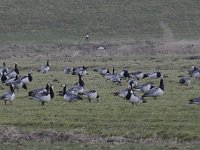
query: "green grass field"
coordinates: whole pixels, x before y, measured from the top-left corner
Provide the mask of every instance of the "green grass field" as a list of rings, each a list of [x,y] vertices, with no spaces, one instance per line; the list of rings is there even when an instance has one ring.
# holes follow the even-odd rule
[[[191,86],[178,86],[179,75],[187,75],[187,69],[193,65],[199,66],[200,45],[199,38],[200,25],[199,14],[200,2],[196,0],[170,0],[166,1],[160,0],[111,0],[107,1],[101,0],[97,1],[91,0],[56,0],[0,0],[0,65],[5,61],[9,68],[14,68],[14,62],[18,63],[21,75],[26,75],[31,69],[33,73],[33,82],[28,85],[28,90],[45,86],[48,81],[54,85],[55,96],[61,88],[61,84],[65,84],[69,87],[78,81],[78,77],[64,74],[63,70],[65,66],[73,67],[85,65],[89,67],[89,75],[85,76],[86,89],[96,89],[101,97],[99,102],[93,101],[89,103],[86,99],[73,103],[64,102],[62,97],[57,96],[43,107],[39,102],[29,99],[25,90],[16,91],[16,99],[10,104],[5,105],[3,101],[0,101],[0,149],[199,149],[200,145],[199,126],[200,121],[199,117],[200,111],[199,105],[189,105],[187,100],[200,96],[199,91],[200,82],[191,78]],[[161,70],[164,75],[165,92],[163,96],[157,99],[147,98],[147,103],[133,106],[129,102],[115,96],[111,93],[128,86],[126,80],[119,85],[108,82],[101,76],[92,70],[97,66],[110,68],[115,67],[117,71],[124,69],[131,71],[140,71],[149,72]],[[36,72],[39,66],[45,63],[48,58],[50,62],[50,72],[43,74]],[[0,95],[10,88],[1,85]],[[84,39],[87,31],[90,36],[89,42]],[[151,80],[155,85],[159,85],[159,80]],[[98,46],[104,46],[106,50],[98,50]],[[144,83],[150,80],[143,79],[139,83]]]
[[[198,39],[200,26],[199,17],[199,9],[200,3],[196,0],[172,0],[168,1],[154,0],[149,1],[147,0],[127,0],[123,1],[115,0],[106,1],[102,0],[98,1],[88,0],[83,1],[79,0],[75,1],[67,0],[53,1],[55,0],[31,0],[27,1],[23,0],[3,0],[0,2],[1,8],[1,14],[0,18],[1,22],[0,29],[0,38],[1,44],[17,42],[28,43],[32,42],[35,43],[42,43],[62,40],[67,41],[81,41],[87,32],[89,32],[93,40],[128,39],[136,39],[163,38],[164,35],[166,40],[173,40],[167,38],[184,39]]]
[[[157,149],[163,148],[170,149],[174,147],[183,149],[187,149],[192,147],[198,149],[199,139],[199,106],[195,105],[189,105],[187,100],[199,96],[199,82],[192,79],[191,85],[187,87],[178,85],[179,75],[187,75],[186,69],[194,64],[198,64],[200,60],[190,60],[189,57],[181,56],[159,55],[161,56],[144,56],[122,57],[90,59],[80,59],[78,62],[77,58],[66,60],[62,59],[58,61],[50,60],[51,71],[46,74],[36,73],[37,67],[44,62],[31,59],[22,59],[17,61],[21,71],[20,75],[25,75],[32,68],[34,81],[28,86],[29,90],[39,87],[45,86],[48,81],[54,85],[54,92],[61,90],[61,84],[66,83],[69,87],[78,80],[78,76],[66,75],[62,70],[65,65],[70,66],[77,66],[84,65],[89,67],[89,75],[83,77],[86,84],[86,89],[96,89],[99,93],[101,97],[100,102],[93,101],[90,103],[86,100],[70,103],[63,101],[62,97],[57,96],[50,102],[42,106],[39,102],[29,99],[25,90],[16,91],[16,100],[11,104],[5,105],[3,101],[0,104],[1,135],[2,133],[1,141],[3,149],[7,147],[7,143],[14,142],[13,146],[30,147],[34,146],[38,148],[43,147],[45,143],[51,143],[65,148],[66,144],[71,141],[77,143],[77,146],[94,149],[94,147],[127,149],[132,147],[138,149],[144,149],[148,148]],[[164,95],[156,100],[147,97],[147,104],[142,103],[137,106],[133,106],[128,102],[118,97],[114,97],[112,93],[120,89],[127,87],[127,81],[123,81],[121,86],[108,82],[98,74],[91,70],[98,66],[104,66],[110,68],[114,66],[118,71],[125,67],[130,71],[142,70],[148,72],[160,69],[166,77],[164,80],[165,86],[165,91]],[[159,79],[157,80],[151,80],[155,85],[159,85]],[[67,144],[72,149],[76,144]],[[7,61],[9,66],[12,66],[12,62]],[[148,81],[145,79],[141,81],[141,83]],[[56,78],[59,81],[53,82]],[[5,90],[1,90],[2,94]]]

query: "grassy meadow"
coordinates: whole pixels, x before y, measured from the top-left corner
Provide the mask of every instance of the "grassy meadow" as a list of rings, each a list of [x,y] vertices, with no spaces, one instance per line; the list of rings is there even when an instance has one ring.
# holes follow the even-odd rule
[[[36,88],[43,87],[50,81],[54,86],[55,98],[44,106],[38,102],[30,99],[27,95],[27,91],[22,90],[16,91],[16,99],[10,104],[5,105],[3,101],[0,101],[0,149],[108,149],[199,149],[200,145],[200,118],[200,107],[196,105],[189,105],[187,100],[199,96],[200,82],[192,78],[190,86],[180,86],[178,82],[181,75],[187,75],[187,69],[194,65],[199,67],[200,59],[200,44],[199,37],[200,24],[199,15],[200,1],[194,0],[170,0],[166,1],[160,0],[111,0],[107,1],[103,0],[75,0],[0,0],[0,65],[5,61],[9,69],[14,68],[14,62],[18,63],[21,76],[26,75],[32,70],[33,81],[28,86],[28,91]],[[116,71],[122,70],[151,72],[159,70],[163,73],[164,77],[165,90],[164,95],[156,100],[147,97],[147,103],[141,103],[136,107],[127,101],[113,95],[114,92],[127,87],[127,79],[120,84],[108,82],[101,76],[92,70],[98,66],[110,68],[115,67]],[[86,89],[94,89],[98,91],[100,96],[100,102],[93,101],[89,103],[86,99],[72,103],[65,102],[62,97],[57,96],[58,91],[62,89],[61,85],[66,83],[68,88],[78,81],[78,77],[70,74],[64,74],[63,70],[65,66],[73,67],[87,65],[89,74],[85,77]],[[46,59],[50,59],[50,71],[46,74],[37,73],[38,67],[46,63]],[[139,83],[151,82],[159,86],[159,79],[151,80],[143,79]],[[1,84],[0,95],[10,88]],[[90,37],[88,41],[85,40],[85,33],[89,33]],[[99,50],[100,45],[106,49]]]
[[[79,143],[80,148],[87,148],[88,143],[91,148],[102,146],[102,148],[115,148],[124,149],[134,147],[138,149],[149,148],[163,148],[167,149],[173,147],[184,149],[190,148],[191,144],[198,149],[199,139],[200,139],[199,132],[199,106],[195,105],[189,105],[187,100],[199,96],[199,81],[192,79],[190,86],[187,87],[178,85],[179,75],[187,75],[187,69],[194,64],[199,64],[199,59],[189,59],[189,56],[171,55],[141,56],[122,57],[92,58],[71,58],[56,60],[50,60],[51,70],[46,74],[37,73],[37,67],[46,62],[32,59],[22,59],[10,61],[6,61],[9,67],[13,66],[12,62],[17,60],[20,71],[20,75],[26,75],[29,70],[33,70],[33,81],[28,86],[29,90],[39,87],[44,87],[48,81],[54,85],[55,96],[61,88],[61,85],[66,83],[68,87],[78,81],[78,77],[70,74],[64,74],[63,70],[64,66],[79,66],[84,65],[89,67],[89,75],[83,77],[86,84],[86,89],[96,89],[100,95],[100,102],[93,101],[90,103],[86,99],[72,103],[65,102],[62,97],[56,96],[51,102],[47,103],[43,106],[38,102],[27,97],[27,92],[21,89],[18,93],[16,90],[16,99],[10,104],[5,105],[3,101],[0,104],[1,135],[2,133],[1,141],[3,149],[7,147],[6,143],[14,142],[13,147],[17,146],[22,147],[28,147],[34,145],[38,148],[44,146],[44,143],[50,143],[63,147],[68,146],[72,148],[76,145],[68,143]],[[124,68],[130,71],[141,70],[145,72],[151,72],[157,70],[161,70],[164,76],[165,91],[164,95],[156,100],[147,97],[147,103],[141,103],[137,106],[133,106],[127,101],[113,95],[112,93],[120,89],[127,87],[127,81],[123,81],[122,84],[117,84],[108,82],[101,76],[92,70],[97,66],[102,66],[110,68],[115,67],[118,72]],[[159,79],[149,81],[159,85]],[[140,81],[141,84],[149,80],[145,79]],[[6,89],[1,89],[2,94],[8,87],[4,87]]]
[[[92,0],[78,0],[74,1],[68,0],[27,0],[2,0],[0,3],[1,7],[0,18],[1,22],[0,27],[0,44],[11,43],[43,43],[62,40],[66,42],[81,41],[88,31],[93,40],[97,41],[104,40],[112,40],[128,39],[132,38],[141,40],[150,38],[163,39],[167,41],[173,41],[173,39],[198,39],[200,31],[199,10],[200,2],[196,0],[171,0],[167,1],[159,0],[139,0],[126,0],[122,1],[118,0],[108,0],[110,1],[100,0],[96,1]]]

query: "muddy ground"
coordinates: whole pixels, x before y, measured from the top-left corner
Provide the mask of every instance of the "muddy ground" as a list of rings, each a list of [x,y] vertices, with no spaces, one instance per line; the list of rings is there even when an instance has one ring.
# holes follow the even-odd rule
[[[82,43],[63,43],[37,44],[25,44],[27,45],[13,44],[0,46],[0,50],[1,54],[0,58],[4,59],[13,57],[20,58],[37,58],[46,57],[50,58],[81,57],[92,57],[90,56],[96,57],[121,56],[125,56],[137,54],[147,54],[151,55],[164,54],[189,54],[194,55],[200,52],[200,41],[187,41],[183,40],[181,41],[171,42],[149,41],[140,41],[112,43],[101,42],[97,43],[92,42]]]

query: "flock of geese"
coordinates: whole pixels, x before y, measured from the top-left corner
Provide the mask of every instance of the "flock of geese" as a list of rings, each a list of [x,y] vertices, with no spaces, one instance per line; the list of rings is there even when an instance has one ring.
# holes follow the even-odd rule
[[[99,67],[92,70],[96,72],[103,77],[106,81],[114,83],[120,83],[124,80],[128,79],[127,86],[126,88],[120,90],[113,93],[114,96],[118,96],[124,99],[137,106],[138,103],[146,103],[146,97],[152,97],[156,99],[164,94],[164,78],[161,72],[159,71],[154,72],[150,73],[145,73],[141,71],[134,72],[130,72],[127,70],[123,70],[119,72],[115,72],[115,68],[112,68],[111,72],[106,68]],[[65,83],[62,87],[62,90],[58,92],[58,96],[62,96],[65,101],[71,102],[84,99],[83,98],[88,99],[89,103],[93,99],[99,100],[100,97],[98,93],[95,89],[87,90],[85,88],[85,83],[82,78],[86,75],[88,75],[88,67],[83,66],[81,67],[64,67],[64,73],[67,74],[78,75],[78,82],[71,87],[67,87]],[[18,67],[16,62],[13,70],[9,70],[4,61],[2,68],[1,66],[0,71],[0,75],[2,84],[6,86],[10,86],[10,90],[6,92],[0,96],[0,100],[4,100],[5,104],[9,101],[12,102],[15,98],[15,90],[22,88],[27,89],[27,84],[32,83],[33,78],[30,71],[27,76],[20,76]],[[34,89],[28,92],[28,96],[32,99],[39,101],[43,105],[48,102],[55,97],[52,83],[47,83],[45,87]],[[200,69],[193,66],[188,70],[188,74],[192,77],[199,79],[200,77]],[[161,83],[157,86],[153,85],[149,82],[141,84],[140,85],[139,81],[146,78],[147,79],[159,79]],[[47,63],[39,68],[38,71],[44,74],[49,72],[50,68],[49,64],[49,60],[47,60]],[[188,86],[190,83],[190,78],[185,76],[180,78],[179,83],[182,85]],[[200,97],[189,100],[189,104],[200,104]]]

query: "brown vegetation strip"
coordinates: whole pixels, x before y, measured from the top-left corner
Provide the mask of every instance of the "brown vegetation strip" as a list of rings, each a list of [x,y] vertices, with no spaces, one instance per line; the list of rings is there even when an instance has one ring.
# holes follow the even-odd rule
[[[200,142],[199,141],[195,141],[181,142],[173,139],[167,140],[163,140],[155,137],[146,139],[139,139],[127,138],[118,136],[106,137],[90,135],[77,134],[66,132],[56,132],[47,130],[37,131],[29,133],[21,133],[14,127],[10,127],[6,128],[0,128],[0,143],[9,142],[15,142],[20,143],[28,141],[43,142],[48,142],[52,143],[56,142],[71,143],[84,143],[99,144],[103,143],[122,144],[128,143],[147,144],[178,144],[182,143],[189,144],[199,144]]]
[[[94,56],[94,57],[98,56],[102,57],[111,56],[128,56],[138,54],[146,54],[150,55],[163,54],[171,54],[169,53],[178,54],[190,54],[195,55],[200,52],[200,41],[185,41],[180,41],[172,42],[150,41],[134,41],[125,43],[121,42],[109,43],[85,43],[79,44],[55,43],[39,45],[35,44],[27,45],[8,45],[0,46],[0,50],[1,54],[0,58],[12,58],[10,57],[19,58],[38,58],[38,59],[46,57],[51,58],[65,58],[89,56]],[[103,47],[103,49],[99,49],[99,47]]]

